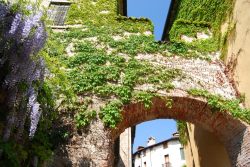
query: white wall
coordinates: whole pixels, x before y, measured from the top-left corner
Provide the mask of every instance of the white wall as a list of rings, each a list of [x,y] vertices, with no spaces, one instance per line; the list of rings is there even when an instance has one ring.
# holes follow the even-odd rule
[[[168,142],[168,148],[163,149],[163,144],[158,145],[147,149],[145,150],[146,152],[146,156],[143,156],[142,154],[143,150],[141,153],[141,158],[138,157],[138,153],[134,159],[135,164],[134,167],[145,167],[144,164],[145,161],[146,163],[146,167],[163,167],[164,162],[165,164],[165,160],[164,156],[168,154],[169,156],[169,162],[171,163],[171,167],[183,167],[181,166],[185,165],[185,160],[181,160],[180,148],[182,147],[178,140],[174,141],[172,141]]]

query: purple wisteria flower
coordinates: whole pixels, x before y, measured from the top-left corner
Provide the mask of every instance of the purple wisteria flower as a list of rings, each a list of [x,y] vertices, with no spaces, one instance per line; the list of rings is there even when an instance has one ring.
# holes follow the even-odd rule
[[[16,14],[16,15],[12,23],[11,28],[9,32],[10,34],[14,34],[16,31],[21,21],[22,17],[20,13]]]
[[[8,7],[5,5],[0,5],[0,20],[4,17],[5,17],[8,12]]]
[[[4,73],[3,77],[1,73],[2,82],[0,84],[0,88],[5,90],[8,96],[6,102],[7,107],[10,109],[20,105],[26,99],[27,101],[26,113],[30,115],[30,122],[29,137],[31,138],[34,136],[42,111],[39,103],[37,99],[39,86],[34,89],[34,83],[42,83],[44,78],[45,68],[44,60],[40,57],[34,57],[44,45],[47,36],[44,23],[41,22],[42,12],[31,13],[30,15],[26,16],[20,12],[14,13],[10,10],[9,5],[2,2],[0,2],[0,71],[4,70],[3,68],[8,67],[8,72]],[[7,139],[7,141],[14,126],[24,126],[24,124],[18,124],[18,121],[7,121],[6,127],[9,129],[4,131],[10,133],[5,135]],[[13,114],[10,110],[9,117],[11,119]],[[27,6],[27,9],[32,8],[32,6]],[[24,100],[19,100],[23,98]],[[15,112],[19,112],[14,110],[13,110]]]
[[[26,10],[32,11],[31,10],[33,9],[32,5],[28,5],[26,6]]]
[[[33,104],[31,111],[30,118],[31,122],[29,136],[31,138],[33,138],[36,131],[37,127],[41,114],[42,113],[39,109],[40,104],[37,102]]]
[[[27,38],[31,30],[34,26],[38,26],[38,23],[42,16],[42,12],[37,12],[39,13],[29,16],[26,20],[23,28],[22,35],[23,38]]]
[[[28,105],[28,109],[29,107],[31,111],[30,118],[31,122],[29,136],[31,138],[33,137],[37,128],[38,123],[41,115],[41,111],[39,109],[40,104],[37,101],[37,95],[33,88],[32,88],[30,92],[29,100]]]

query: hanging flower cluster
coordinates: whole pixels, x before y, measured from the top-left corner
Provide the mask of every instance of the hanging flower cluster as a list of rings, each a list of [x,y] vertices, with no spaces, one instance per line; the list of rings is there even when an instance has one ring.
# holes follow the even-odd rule
[[[43,83],[45,65],[43,59],[36,55],[44,45],[47,36],[44,24],[41,20],[42,16],[42,12],[39,11],[35,13],[30,12],[28,16],[16,10],[14,14],[11,9],[11,5],[0,2],[0,71],[6,71],[4,72],[0,72],[0,89],[7,91],[6,103],[8,110],[8,114],[4,134],[6,141],[10,137],[12,128],[15,127],[23,129],[20,125],[24,126],[24,123],[20,123],[21,120],[24,121],[27,120],[19,117],[18,118],[20,106],[26,104],[26,112],[23,116],[30,114],[30,124],[29,136],[33,138],[41,114],[40,105],[37,99],[39,87],[39,83]]]

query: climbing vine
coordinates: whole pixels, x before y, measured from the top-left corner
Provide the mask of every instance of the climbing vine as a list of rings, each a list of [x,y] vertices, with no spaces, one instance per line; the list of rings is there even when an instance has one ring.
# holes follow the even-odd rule
[[[176,121],[177,127],[177,129],[179,133],[179,137],[180,143],[184,146],[188,144],[188,134],[187,123],[183,121],[178,120]]]
[[[196,1],[190,0],[182,0],[178,1],[178,5],[174,23],[170,31],[170,41],[181,41],[181,36],[184,35],[196,39],[197,33],[201,32],[211,36],[210,38],[204,40],[198,41],[200,40],[195,40],[190,43],[186,43],[189,47],[193,47],[202,52],[208,53],[206,52],[216,51],[220,50],[221,32],[221,25],[225,22],[227,18],[231,16],[234,4],[234,0],[224,0],[218,1],[214,0],[204,1],[194,0]]]
[[[233,117],[239,118],[249,123],[250,123],[250,110],[245,108],[241,105],[242,101],[239,99],[237,99],[227,100],[222,97],[218,95],[214,95],[205,90],[192,89],[188,91],[188,93],[194,96],[204,97],[207,101],[208,105],[211,107],[211,111],[214,112],[229,112],[231,113]]]
[[[62,84],[63,89],[67,88],[75,102],[70,102],[74,107],[70,109],[75,115],[75,121],[78,127],[81,127],[89,124],[90,120],[94,118],[89,112],[89,106],[85,106],[77,101],[77,96],[92,97],[96,97],[103,105],[100,109],[100,114],[97,114],[108,127],[114,127],[122,120],[120,111],[123,105],[133,102],[142,102],[147,109],[151,107],[151,99],[157,95],[156,91],[163,90],[167,92],[174,88],[173,81],[182,79],[185,75],[181,70],[152,64],[145,60],[139,60],[137,55],[158,54],[168,57],[177,55],[186,58],[196,58],[210,60],[211,58],[205,54],[219,49],[218,44],[220,34],[218,29],[228,13],[223,13],[227,8],[230,13],[232,4],[227,4],[229,0],[218,2],[212,1],[212,6],[207,7],[207,2],[203,4],[200,2],[186,10],[187,4],[194,3],[187,0],[180,1],[176,19],[170,32],[170,43],[155,42],[152,33],[153,27],[151,21],[147,19],[129,18],[117,15],[116,1],[101,0],[96,2],[89,0],[73,3],[68,13],[66,20],[66,25],[73,25],[67,31],[50,33],[50,38],[44,52],[47,62],[52,66],[49,68],[56,69],[59,67],[62,75],[57,79],[58,83]],[[197,32],[212,33],[212,37],[205,40],[197,40],[191,43],[187,43],[180,40],[180,35],[185,34],[191,37],[195,37]],[[166,105],[171,107],[171,101],[167,101]],[[197,9],[202,10],[201,17],[198,13]],[[192,15],[188,16],[188,11],[192,11]],[[83,112],[76,112],[81,110],[85,108]],[[143,92],[144,87],[148,90]],[[80,23],[78,27],[73,26]],[[61,77],[64,81],[59,81]],[[218,14],[214,15],[215,10]]]

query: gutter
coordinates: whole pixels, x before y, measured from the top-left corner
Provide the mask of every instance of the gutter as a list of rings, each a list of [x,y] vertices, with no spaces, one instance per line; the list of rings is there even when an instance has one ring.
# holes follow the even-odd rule
[[[161,40],[164,41],[170,41],[169,36],[169,31],[170,31],[175,19],[178,7],[179,7],[180,1],[178,0],[171,0],[171,3],[169,7],[169,11],[166,19],[164,28]]]

